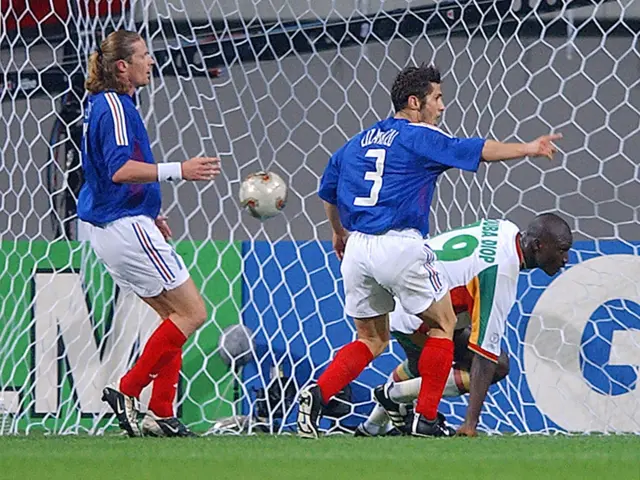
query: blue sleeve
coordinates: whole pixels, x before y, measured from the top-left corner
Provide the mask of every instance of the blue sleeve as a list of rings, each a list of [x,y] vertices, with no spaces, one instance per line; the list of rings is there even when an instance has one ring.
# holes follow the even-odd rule
[[[482,138],[464,138],[464,139],[452,137],[434,127],[427,127],[419,125],[412,126],[411,138],[414,151],[420,155],[425,157],[434,162],[444,166],[473,172],[477,171],[481,158],[484,145],[486,140]]]
[[[318,194],[321,199],[332,204],[337,204],[337,190],[339,178],[339,159],[342,149],[341,149],[331,157],[321,179]]]
[[[103,158],[107,167],[109,179],[116,173],[132,156],[133,150],[133,139],[132,122],[129,115],[126,114],[122,104],[118,101],[117,103],[111,103],[101,116],[98,122],[97,134],[99,143],[102,147]]]

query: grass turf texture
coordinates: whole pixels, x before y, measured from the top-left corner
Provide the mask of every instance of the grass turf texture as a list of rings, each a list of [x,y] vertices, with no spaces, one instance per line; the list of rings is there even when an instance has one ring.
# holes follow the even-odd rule
[[[223,479],[389,479],[398,478],[443,479],[463,478],[496,480],[501,479],[627,479],[640,480],[640,436],[564,436],[494,437],[438,439],[329,437],[314,441],[302,440],[295,437],[209,437],[194,439],[130,439],[123,437],[53,437],[31,436],[27,437],[0,437],[0,479],[107,479],[122,478],[151,479],[165,478],[184,479],[198,478]]]

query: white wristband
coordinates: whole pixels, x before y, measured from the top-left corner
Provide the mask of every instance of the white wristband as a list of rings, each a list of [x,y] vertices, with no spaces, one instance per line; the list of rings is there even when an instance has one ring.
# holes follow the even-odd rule
[[[182,180],[182,167],[180,162],[172,162],[168,163],[157,163],[158,182],[167,181],[177,181]]]

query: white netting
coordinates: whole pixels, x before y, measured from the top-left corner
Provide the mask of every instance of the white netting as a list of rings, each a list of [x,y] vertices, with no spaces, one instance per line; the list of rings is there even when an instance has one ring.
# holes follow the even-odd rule
[[[445,128],[455,135],[527,140],[552,130],[564,133],[556,161],[522,161],[483,167],[476,176],[450,172],[440,182],[431,225],[435,233],[485,216],[506,217],[522,226],[537,212],[555,210],[571,223],[577,240],[570,269],[551,285],[541,272],[523,275],[503,346],[510,352],[511,371],[507,380],[493,389],[480,425],[489,431],[640,431],[640,391],[637,387],[640,320],[637,255],[640,130],[639,66],[637,6],[630,1],[520,2],[364,2],[342,7],[331,2],[208,2],[193,0],[130,1],[122,13],[119,2],[78,1],[66,9],[32,7],[16,0],[3,0],[1,13],[0,228],[0,433],[41,429],[57,432],[100,431],[112,421],[99,399],[101,387],[124,372],[155,324],[154,315],[133,297],[119,294],[85,247],[62,237],[75,235],[73,211],[78,159],[66,138],[78,133],[80,90],[73,89],[96,42],[115,27],[135,28],[145,35],[158,63],[158,76],[137,96],[158,161],[179,161],[203,153],[222,156],[224,175],[210,185],[163,186],[165,208],[179,250],[207,300],[212,320],[187,344],[178,404],[183,419],[196,430],[208,431],[218,419],[236,417],[215,431],[238,430],[239,425],[281,432],[293,426],[294,398],[300,387],[318,374],[339,347],[352,339],[355,330],[344,317],[338,262],[331,253],[329,228],[315,190],[327,159],[347,138],[390,113],[389,89],[396,72],[410,62],[436,62],[444,72]],[[289,201],[283,215],[261,224],[239,210],[238,185],[247,174],[264,168],[278,172],[289,183]],[[383,355],[351,386],[343,426],[354,427],[371,408],[371,387],[383,382],[402,354],[395,343],[392,354]],[[226,353],[219,348],[221,331],[240,322],[253,332],[250,343],[237,331],[230,335]],[[442,405],[452,424],[461,422],[465,399]],[[251,345],[250,357],[226,363],[238,342]],[[25,25],[29,16],[38,17],[36,30]]]

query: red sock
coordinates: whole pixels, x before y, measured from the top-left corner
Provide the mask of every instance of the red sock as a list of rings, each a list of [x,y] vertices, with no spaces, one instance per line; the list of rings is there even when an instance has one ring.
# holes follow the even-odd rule
[[[158,372],[158,376],[154,379],[152,393],[148,408],[159,417],[165,418],[174,416],[173,405],[179,380],[181,365],[182,367],[182,352],[180,351],[175,353],[169,362]]]
[[[452,366],[454,345],[451,339],[429,337],[425,343],[419,359],[418,368],[421,375],[422,381],[417,403],[415,410],[429,420],[435,419],[437,415],[437,409],[442,396],[447,379]]]
[[[127,395],[135,397],[139,397],[141,390],[145,387],[153,380],[152,374],[160,372],[165,365],[172,359],[176,352],[181,352],[182,345],[186,342],[186,337],[170,319],[165,319],[154,332],[148,340],[140,357],[129,372],[120,380],[120,390]]]
[[[319,378],[317,383],[320,389],[325,405],[335,395],[358,376],[374,358],[369,348],[365,343],[358,341],[353,341],[340,349],[328,367]]]

